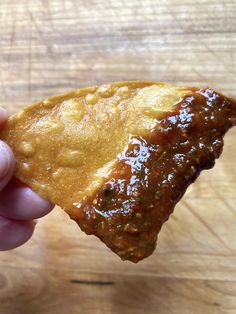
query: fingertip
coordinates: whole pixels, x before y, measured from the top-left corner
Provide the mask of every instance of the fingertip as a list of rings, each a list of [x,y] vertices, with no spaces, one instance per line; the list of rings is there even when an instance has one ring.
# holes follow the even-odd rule
[[[52,210],[54,206],[51,202],[47,200],[42,198],[28,187],[17,179],[13,178],[10,182],[0,194],[0,215],[10,219],[24,220],[28,220],[40,218],[48,214]]]
[[[1,139],[0,142],[0,190],[6,185],[12,176],[14,171],[15,163],[15,159],[12,151],[8,145],[4,142]]]
[[[40,196],[30,188],[28,186],[24,186],[22,192],[22,198],[31,209],[32,214],[30,218],[26,218],[29,219],[35,219],[40,218],[50,213],[52,209],[53,209],[55,205],[48,200],[43,198]]]
[[[33,221],[18,221],[10,220],[6,218],[2,217],[0,217],[0,251],[10,250],[15,248],[23,244],[29,240],[34,232],[35,224]]]

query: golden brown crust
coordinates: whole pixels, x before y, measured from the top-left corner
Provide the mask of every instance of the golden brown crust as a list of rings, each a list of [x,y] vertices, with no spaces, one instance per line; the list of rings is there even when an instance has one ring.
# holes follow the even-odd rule
[[[95,190],[102,182],[114,163],[117,156],[127,144],[130,135],[143,134],[155,125],[156,117],[165,114],[162,107],[159,112],[153,109],[156,105],[150,106],[150,101],[158,97],[158,92],[163,91],[164,109],[168,110],[176,102],[187,92],[163,83],[141,82],[123,82],[100,86],[84,88],[71,92],[65,95],[52,97],[28,107],[10,118],[1,136],[12,148],[17,158],[16,176],[43,196],[64,208],[68,208],[72,202],[77,202]],[[146,107],[141,108],[145,102],[136,101],[140,99],[146,98]]]
[[[11,117],[0,135],[12,148],[16,156],[17,163],[16,176],[40,194],[65,209],[86,233],[96,235],[121,257],[135,262],[151,254],[154,249],[158,232],[189,184],[193,181],[202,169],[212,166],[221,151],[222,137],[236,120],[235,103],[215,92],[208,90],[200,91],[195,88],[176,87],[163,83],[133,81],[116,83],[80,89],[61,96],[55,96],[28,107],[21,112]],[[174,184],[171,180],[164,183],[167,177],[173,177],[173,173],[178,174]],[[197,156],[191,154],[192,146],[197,152]],[[188,145],[182,145],[185,138],[189,139]],[[205,149],[199,149],[201,142]],[[179,160],[175,155],[182,155]],[[154,197],[161,194],[162,198]],[[186,180],[181,179],[186,176]]]

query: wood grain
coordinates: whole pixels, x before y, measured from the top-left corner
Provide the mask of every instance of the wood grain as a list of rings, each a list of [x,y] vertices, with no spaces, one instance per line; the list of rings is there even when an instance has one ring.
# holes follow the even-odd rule
[[[236,313],[236,221],[236,177],[235,148],[236,130],[231,130],[225,139],[226,144],[223,155],[213,170],[204,172],[195,184],[190,188],[159,236],[158,248],[153,256],[136,265],[121,261],[93,236],[86,236],[59,208],[40,221],[33,237],[26,245],[13,251],[0,253],[0,314],[7,314],[60,314],[64,313],[99,314],[121,313],[198,314],[232,314]],[[192,0],[126,0],[109,1],[101,0],[49,0],[22,1],[1,0],[0,8],[0,103],[12,113],[29,103],[82,86],[133,79],[146,79],[172,82],[181,85],[210,86],[236,98],[236,1],[202,0],[197,2]]]

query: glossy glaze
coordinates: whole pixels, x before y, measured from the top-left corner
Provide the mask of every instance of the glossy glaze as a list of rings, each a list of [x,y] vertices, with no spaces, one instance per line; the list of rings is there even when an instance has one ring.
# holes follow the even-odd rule
[[[161,228],[162,224],[166,221],[188,186],[196,179],[201,170],[212,168],[216,159],[222,152],[224,133],[235,123],[236,111],[236,106],[234,102],[210,90],[194,90],[193,95],[185,98],[175,106],[175,112],[158,121],[152,132],[146,137],[131,137],[127,146],[117,157],[116,165],[107,180],[93,196],[88,197],[81,203],[76,206],[80,212],[77,221],[83,231],[89,234],[95,234],[123,259],[127,259],[136,262],[151,254],[155,248],[157,235]]]

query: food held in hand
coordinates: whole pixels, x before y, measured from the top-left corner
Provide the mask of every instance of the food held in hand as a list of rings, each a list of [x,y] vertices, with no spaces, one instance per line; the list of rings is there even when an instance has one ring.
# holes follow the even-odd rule
[[[178,87],[161,83],[132,81],[80,89],[65,95],[53,97],[26,108],[10,118],[0,136],[4,140],[9,144],[15,153],[17,164],[15,175],[42,196],[62,207],[79,225],[84,232],[96,235],[113,251],[123,259],[137,262],[150,255],[155,248],[158,233],[189,185],[196,179],[201,170],[212,168],[216,159],[222,152],[224,134],[236,123],[236,102],[210,89]]]

